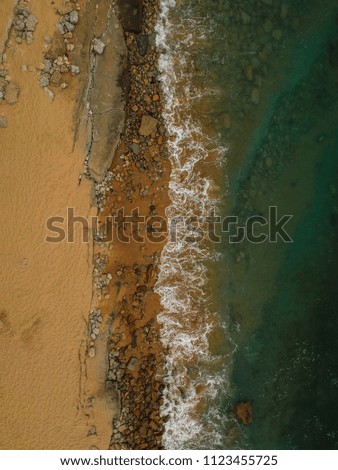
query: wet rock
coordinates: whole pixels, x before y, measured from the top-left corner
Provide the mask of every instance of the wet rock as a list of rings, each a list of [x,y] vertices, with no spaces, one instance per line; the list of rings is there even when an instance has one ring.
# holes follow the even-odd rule
[[[144,136],[148,136],[156,129],[158,124],[158,120],[148,115],[142,115],[141,125],[139,129],[139,134]]]
[[[3,115],[0,115],[0,128],[6,128],[8,124],[7,117]]]
[[[235,412],[237,417],[243,424],[248,425],[252,423],[253,419],[253,414],[252,407],[251,403],[247,401],[248,402],[241,402],[237,404],[235,408]]]
[[[139,53],[141,56],[145,56],[147,54],[148,46],[148,36],[145,36],[140,34],[136,36],[136,39],[138,47]]]
[[[92,50],[96,53],[100,55],[102,55],[104,51],[106,46],[104,42],[98,38],[94,38],[92,41]]]
[[[118,15],[120,19],[122,26],[125,31],[139,33],[141,32],[142,24],[143,0],[117,0],[118,11]]]
[[[9,83],[6,87],[5,90],[5,99],[6,103],[11,104],[11,105],[16,103],[18,100],[19,95],[20,91],[18,87],[18,86],[13,83]]]

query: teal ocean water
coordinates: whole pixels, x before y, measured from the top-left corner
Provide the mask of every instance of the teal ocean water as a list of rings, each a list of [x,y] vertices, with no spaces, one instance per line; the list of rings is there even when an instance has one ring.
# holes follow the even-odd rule
[[[158,31],[161,77],[166,100],[165,114],[169,130],[172,167],[170,219],[179,216],[204,215],[213,209],[221,216],[238,216],[242,226],[250,216],[269,217],[269,207],[276,206],[280,215],[293,215],[286,229],[294,242],[231,243],[225,233],[221,243],[200,242],[188,245],[184,241],[168,244],[162,255],[162,266],[157,290],[162,298],[162,335],[165,346],[169,348],[164,413],[170,415],[166,425],[165,442],[166,448],[337,449],[338,445],[338,367],[338,291],[337,287],[338,267],[338,4],[332,0],[237,0],[163,1]],[[234,411],[235,403],[251,401],[254,421],[246,426],[237,421]]]

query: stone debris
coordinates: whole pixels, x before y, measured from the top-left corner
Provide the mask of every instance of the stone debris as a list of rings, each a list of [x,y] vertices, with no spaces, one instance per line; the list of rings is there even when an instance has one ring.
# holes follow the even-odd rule
[[[28,7],[24,5],[19,5],[15,7],[14,13],[14,17],[12,27],[14,34],[14,38],[17,43],[20,44],[25,40],[28,45],[32,44],[34,40],[34,32],[38,23],[38,19],[33,15]]]
[[[40,68],[40,85],[44,88],[47,86],[58,87],[64,90],[68,87],[68,79],[81,73],[80,67],[72,62],[71,57],[71,53],[75,51],[75,44],[71,41],[75,32],[76,26],[79,22],[79,5],[76,10],[73,3],[69,3],[64,9],[59,9],[58,12],[61,17],[57,26],[57,30],[52,38],[48,36],[44,36],[44,40],[48,46],[48,50],[46,51],[43,65]],[[54,100],[55,93],[51,91]]]

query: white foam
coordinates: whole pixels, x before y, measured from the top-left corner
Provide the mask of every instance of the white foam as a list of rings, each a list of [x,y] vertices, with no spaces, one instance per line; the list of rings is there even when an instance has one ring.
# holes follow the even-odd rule
[[[210,354],[208,336],[216,326],[221,327],[217,313],[210,311],[207,290],[207,270],[205,262],[218,256],[205,242],[192,244],[185,241],[186,232],[183,226],[176,224],[177,241],[169,241],[162,251],[159,278],[154,290],[161,296],[162,311],[158,317],[161,327],[161,339],[167,349],[163,415],[169,415],[164,434],[164,446],[168,449],[201,448],[217,448],[222,446],[225,420],[219,404],[221,395],[225,393],[227,372],[226,367],[217,366],[218,358]],[[169,226],[175,218],[208,215],[211,209],[217,207],[217,202],[212,195],[215,191],[215,185],[212,179],[201,175],[197,168],[199,163],[207,159],[212,145],[220,152],[216,163],[221,164],[226,150],[202,133],[201,125],[193,117],[190,110],[192,103],[208,94],[216,94],[216,90],[208,90],[204,93],[192,86],[189,78],[190,48],[205,37],[205,27],[202,18],[183,19],[181,24],[170,22],[171,11],[176,5],[175,0],[162,0],[157,27],[157,46],[160,52],[158,65],[164,98],[164,116],[169,136],[169,151],[172,168],[169,193],[171,201],[167,214]],[[201,403],[206,400],[212,404],[201,411]]]

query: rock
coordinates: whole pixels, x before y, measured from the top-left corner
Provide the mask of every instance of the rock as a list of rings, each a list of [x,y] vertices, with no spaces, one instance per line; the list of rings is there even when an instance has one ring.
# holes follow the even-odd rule
[[[127,368],[130,371],[134,371],[136,367],[137,367],[139,362],[137,358],[133,357],[131,357],[128,363]]]
[[[44,87],[44,91],[46,95],[50,100],[52,103],[54,100],[55,96],[53,92],[46,87]]]
[[[79,67],[75,65],[71,65],[71,73],[72,75],[76,75],[80,73],[80,69]]]
[[[148,36],[144,36],[144,35],[139,34],[136,36],[136,40],[138,45],[139,53],[141,56],[145,56],[147,52],[148,48]]]
[[[96,427],[93,425],[92,425],[89,430],[88,432],[88,436],[95,435],[96,433]]]
[[[35,31],[36,26],[38,22],[37,18],[34,15],[30,14],[27,18],[25,22],[27,31]]]
[[[271,19],[270,21],[269,19],[264,22],[263,27],[264,31],[267,33],[271,32],[273,28],[273,23],[272,25]]]
[[[102,55],[104,51],[106,46],[105,43],[98,38],[93,38],[92,43],[92,50],[96,53],[100,55]]]
[[[252,102],[257,105],[259,104],[259,101],[260,97],[258,88],[254,88],[252,91],[251,98]]]
[[[118,10],[119,16],[122,26],[125,31],[139,33],[141,32],[142,25],[143,5],[143,0],[117,0]]]
[[[140,153],[140,146],[137,144],[132,144],[130,147],[134,154],[137,155]]]
[[[61,81],[62,77],[62,74],[58,71],[54,71],[50,79],[50,83],[54,85],[59,85]]]
[[[10,83],[6,86],[5,91],[5,99],[6,103],[11,104],[15,104],[18,100],[18,98],[20,91],[18,87],[18,86],[13,83]]]
[[[21,44],[22,42],[22,38],[19,36],[18,35],[15,39],[15,40],[17,44]]]
[[[65,21],[64,20],[63,25],[66,31],[64,32],[73,32],[75,29],[75,25],[68,21]]]
[[[26,35],[26,41],[28,45],[32,44],[34,40],[34,37],[32,32],[28,31]]]
[[[265,165],[269,168],[273,167],[272,166],[272,159],[271,157],[267,157],[265,160]]]
[[[243,24],[246,25],[250,23],[251,19],[250,15],[244,11],[242,11],[241,14],[241,19]]]
[[[45,87],[49,85],[50,83],[50,76],[47,72],[45,75],[44,73],[40,79],[40,85],[41,87]]]
[[[69,18],[69,22],[73,24],[74,25],[76,25],[77,24],[79,20],[79,16],[77,11],[75,10],[74,10],[70,12],[68,16]]]
[[[285,19],[287,17],[288,13],[288,5],[286,3],[282,3],[281,6],[280,15],[282,19]]]
[[[282,31],[277,29],[273,31],[272,35],[275,40],[280,40],[282,37]]]
[[[242,402],[237,404],[235,408],[235,412],[237,417],[243,424],[248,425],[252,423],[253,419],[253,417],[252,406],[250,402]]]
[[[148,115],[142,115],[141,125],[139,129],[139,134],[145,136],[149,136],[156,128],[158,124],[158,120]]]
[[[95,349],[93,348],[89,348],[88,352],[88,356],[92,358],[96,357],[95,356]]]
[[[0,115],[0,128],[6,128],[8,123],[7,118],[6,116],[2,115]],[[1,328],[1,324],[0,326]]]
[[[46,35],[45,35],[43,39],[44,39],[44,40],[47,44],[51,44],[52,40],[50,36]]]
[[[48,73],[50,73],[52,65],[52,62],[50,60],[46,59],[44,61],[44,71]]]

